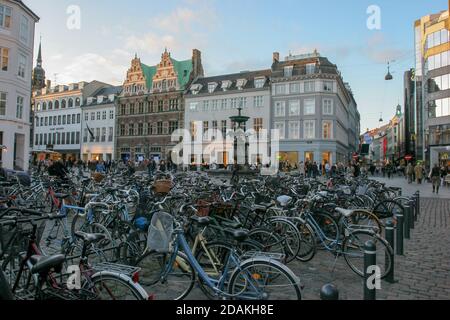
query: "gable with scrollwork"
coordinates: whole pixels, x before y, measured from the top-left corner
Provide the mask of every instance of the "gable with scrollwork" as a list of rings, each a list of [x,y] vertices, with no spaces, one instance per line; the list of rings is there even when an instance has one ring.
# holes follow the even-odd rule
[[[177,75],[172,61],[170,55],[167,51],[162,55],[162,60],[157,66],[157,70],[152,80],[153,82],[153,91],[156,92],[176,90],[178,86]]]
[[[127,76],[123,86],[124,87],[123,92],[123,96],[128,96],[134,94],[144,93],[147,89],[145,76],[141,65],[140,59],[136,58],[132,60],[132,64],[130,68],[127,72]]]

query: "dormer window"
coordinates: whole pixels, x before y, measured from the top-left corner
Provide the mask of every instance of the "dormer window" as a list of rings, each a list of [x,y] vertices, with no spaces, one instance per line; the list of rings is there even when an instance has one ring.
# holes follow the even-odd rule
[[[266,80],[265,76],[264,78],[255,78],[254,82],[255,84],[255,88],[263,88],[265,84]]]
[[[209,83],[208,86],[208,91],[209,93],[213,93],[216,89],[217,85],[217,83],[213,82],[214,83]]]
[[[222,81],[222,86],[221,86],[223,91],[227,91],[231,86],[232,82],[229,80],[224,80],[226,81]]]
[[[247,83],[247,79],[238,79],[236,85],[238,89],[238,90],[242,90],[246,84]]]
[[[200,84],[194,84],[191,86],[191,90],[192,94],[196,95],[197,94],[199,93],[202,87],[202,85]]]
[[[284,77],[292,77],[293,71],[293,66],[288,66],[284,67]]]
[[[315,65],[314,63],[310,63],[306,65],[306,74],[314,74],[315,72]]]

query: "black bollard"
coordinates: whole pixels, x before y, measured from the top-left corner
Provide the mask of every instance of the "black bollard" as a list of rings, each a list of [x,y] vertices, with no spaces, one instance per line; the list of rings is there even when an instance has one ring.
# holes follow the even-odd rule
[[[416,202],[416,208],[417,212],[416,213],[417,217],[420,216],[421,212],[420,203],[420,193],[421,192],[417,191]]]
[[[385,238],[393,250],[394,250],[395,246],[394,225],[393,221],[390,219],[386,222],[385,233]],[[386,266],[385,266],[387,269],[387,262],[389,258],[391,259],[392,263],[392,268],[391,270],[386,277],[385,280],[390,283],[395,283],[394,276],[394,267],[395,263],[394,259],[395,255],[393,253],[391,257],[387,257],[390,253],[386,253]]]
[[[404,218],[403,214],[397,214],[396,237],[396,254],[399,255],[403,255],[404,253],[403,243],[404,231]]]
[[[411,209],[409,205],[405,205],[404,208],[404,239],[410,239],[410,229],[411,213]]]
[[[411,200],[409,203],[410,209],[411,210],[410,217],[410,227],[411,229],[415,229],[416,213],[415,201]]]
[[[373,283],[369,283],[369,278],[374,275],[368,271],[376,265],[376,244],[370,240],[365,243],[364,250],[364,300],[376,300],[376,289]],[[372,271],[375,272],[375,270]],[[368,286],[371,285],[371,287]]]
[[[325,284],[321,289],[320,296],[321,300],[339,300],[339,292],[336,286],[332,284]]]

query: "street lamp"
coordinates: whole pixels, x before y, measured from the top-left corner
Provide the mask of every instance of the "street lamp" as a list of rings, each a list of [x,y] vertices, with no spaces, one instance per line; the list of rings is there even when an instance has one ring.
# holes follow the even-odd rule
[[[385,75],[385,80],[388,81],[393,80],[393,77],[390,72],[390,62],[388,62],[388,71],[386,77]]]

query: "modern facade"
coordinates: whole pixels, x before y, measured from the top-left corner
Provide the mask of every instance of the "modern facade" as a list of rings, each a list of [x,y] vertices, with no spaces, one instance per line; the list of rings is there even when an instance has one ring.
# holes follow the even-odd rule
[[[117,99],[123,88],[112,86],[99,89],[86,99],[86,103],[81,106],[82,112],[82,121],[81,130],[82,134],[81,151],[81,159],[86,162],[89,161],[111,161],[115,159],[115,139],[116,105]]]
[[[20,0],[0,0],[0,147],[0,167],[19,170],[28,170],[29,164],[30,115],[31,97],[32,69],[35,23],[39,22],[39,17],[34,13]]]
[[[270,114],[270,103],[271,99],[270,88],[271,69],[256,71],[249,71],[233,74],[210,77],[200,78],[193,82],[190,86],[185,97],[185,120],[184,127],[190,129],[193,142],[192,146],[194,150],[199,147],[204,149],[208,146],[211,146],[201,159],[191,158],[191,163],[216,163],[220,166],[233,163],[234,139],[230,139],[229,132],[234,130],[236,124],[231,122],[230,117],[238,115],[238,108],[242,108],[242,115],[250,118],[242,130],[254,129],[255,139],[259,139],[260,130],[266,128],[267,132],[271,129]],[[263,157],[257,150],[251,154],[248,147],[247,163],[252,164],[262,163]],[[198,130],[202,130],[202,141],[195,141]]]
[[[33,151],[35,155],[43,151],[54,151],[60,153],[63,159],[70,160],[80,159],[81,139],[81,121],[82,107],[89,96],[102,88],[108,87],[111,85],[96,81],[90,83],[84,82],[74,83],[67,85],[58,85],[51,88],[51,82],[47,81],[46,88],[33,92],[34,120],[34,140]]]
[[[161,61],[157,65],[151,66],[143,64],[137,56],[132,61],[123,85],[123,90],[118,100],[116,151],[116,159],[129,160],[139,160],[145,158],[170,159],[173,148],[178,142],[171,142],[171,135],[175,130],[184,127],[184,92],[190,83],[203,75],[203,70],[200,50],[193,49],[192,59],[181,61],[174,60],[166,49],[161,57]]]
[[[417,152],[416,147],[416,107],[415,102],[417,98],[417,93],[414,73],[414,69],[410,69],[404,73],[404,124],[405,154],[413,157],[414,160],[417,159],[417,155],[422,153],[421,151]]]
[[[450,26],[449,9],[438,13],[425,16],[415,22],[416,46],[416,78],[423,83],[421,90],[420,112],[417,113],[417,143],[423,144],[423,157],[426,161],[427,165],[432,166],[438,164],[447,166],[450,165],[449,157],[450,153],[450,32],[449,34]]]
[[[359,122],[360,117],[355,100],[348,84],[344,83],[338,68],[327,59],[316,52],[310,54],[286,57],[284,61],[280,61],[278,53],[274,53],[271,78],[272,94],[271,114],[272,128],[280,130],[280,160],[286,160],[292,163],[311,161],[319,163],[329,163],[346,162],[350,160],[353,152],[357,151],[359,144],[360,126]]]

